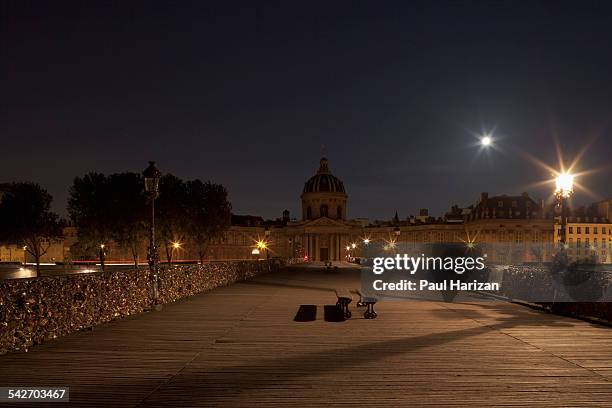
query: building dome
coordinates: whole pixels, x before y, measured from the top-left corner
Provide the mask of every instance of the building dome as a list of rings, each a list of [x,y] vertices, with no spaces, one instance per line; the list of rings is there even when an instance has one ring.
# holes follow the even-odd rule
[[[321,157],[319,171],[305,183],[302,195],[302,220],[310,220],[325,217],[338,220],[346,220],[346,207],[347,195],[343,183],[330,172],[327,159]]]
[[[303,193],[316,193],[320,192],[341,193],[346,193],[342,181],[330,173],[328,165],[328,161],[325,157],[320,160],[320,166],[318,172],[305,183]]]

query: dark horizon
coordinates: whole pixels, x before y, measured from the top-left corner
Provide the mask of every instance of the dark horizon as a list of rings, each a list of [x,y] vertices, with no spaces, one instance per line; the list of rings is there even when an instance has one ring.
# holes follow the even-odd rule
[[[54,195],[54,207],[63,217],[71,179],[90,171],[109,173],[128,171],[141,172],[150,160],[156,160],[160,169],[186,179],[208,179],[227,186],[235,213],[277,218],[286,207],[298,218],[303,183],[314,174],[323,153],[329,158],[331,171],[345,183],[349,218],[390,219],[397,210],[402,219],[424,207],[439,216],[454,204],[465,206],[475,203],[481,193],[517,195],[526,190],[535,199],[548,199],[554,187],[533,185],[550,177],[550,173],[527,159],[527,153],[556,168],[555,137],[568,162],[591,142],[575,171],[602,170],[576,179],[595,195],[576,190],[575,202],[580,205],[612,197],[610,179],[612,92],[612,55],[608,51],[612,36],[610,4],[591,2],[531,2],[527,4],[463,2],[380,3],[372,2],[303,5],[275,4],[211,5],[185,2],[178,6],[159,3],[85,5],[67,2],[41,5],[4,3],[1,20],[0,43],[3,59],[1,79],[4,99],[0,112],[3,158],[0,162],[0,181],[35,181]],[[493,131],[494,148],[480,154],[476,134]]]

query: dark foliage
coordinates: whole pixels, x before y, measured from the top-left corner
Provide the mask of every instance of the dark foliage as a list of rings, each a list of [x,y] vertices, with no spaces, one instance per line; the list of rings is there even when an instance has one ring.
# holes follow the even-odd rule
[[[13,244],[17,243],[24,246],[29,254],[34,257],[37,267],[37,274],[40,269],[40,259],[48,250],[53,241],[62,237],[62,225],[57,215],[50,210],[52,199],[51,195],[38,184],[30,183],[12,183],[4,186],[0,203],[0,242],[7,244]]]

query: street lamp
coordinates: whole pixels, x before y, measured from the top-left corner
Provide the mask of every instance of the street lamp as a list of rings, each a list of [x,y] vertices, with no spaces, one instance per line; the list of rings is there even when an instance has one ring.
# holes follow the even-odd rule
[[[148,260],[153,287],[153,302],[155,310],[160,310],[161,306],[159,303],[158,280],[157,268],[158,258],[158,254],[155,242],[155,225],[154,221],[155,215],[155,209],[154,204],[155,200],[159,194],[159,181],[161,177],[161,173],[156,167],[154,161],[149,161],[149,165],[143,172],[145,187],[145,191],[151,204],[150,240],[148,251]]]
[[[560,242],[564,248],[565,247],[566,241],[567,205],[567,200],[573,195],[573,190],[574,176],[565,172],[558,175],[555,180],[556,188],[554,192],[560,214],[561,231],[560,232]]]
[[[105,243],[104,245],[103,243],[99,245],[99,254],[100,264],[102,272],[106,271],[105,270]]]
[[[180,242],[176,241],[174,242],[172,242],[172,253],[171,260],[168,262],[171,263],[174,258],[174,253],[180,249],[182,244]]]

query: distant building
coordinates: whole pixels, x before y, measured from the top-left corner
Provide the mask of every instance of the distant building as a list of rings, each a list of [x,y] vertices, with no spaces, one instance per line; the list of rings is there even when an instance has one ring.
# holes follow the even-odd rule
[[[599,263],[612,263],[612,223],[607,218],[592,216],[569,216],[566,226],[566,240],[568,256],[571,261],[591,261]],[[555,229],[555,242],[560,243],[561,229],[558,225]]]
[[[450,243],[481,246],[486,249],[489,262],[549,261],[559,244],[559,232],[555,225],[555,215],[552,209],[544,207],[543,202],[534,200],[526,192],[516,196],[504,195],[490,196],[484,191],[476,203],[464,208],[454,205],[441,217],[434,217],[424,207],[416,217],[411,215],[402,220],[397,213],[386,220],[370,221],[364,218],[348,218],[348,195],[343,182],[331,172],[328,159],[322,158],[316,173],[304,183],[301,196],[301,219],[291,219],[289,211],[284,209],[281,217],[274,220],[265,220],[260,216],[232,214],[230,226],[218,240],[208,245],[206,259],[215,260],[266,258],[270,257],[299,258],[310,261],[337,262],[364,255],[364,242],[382,244],[389,250],[416,248],[421,244]],[[574,209],[567,226],[568,243],[572,244],[570,255],[577,259],[596,257],[599,262],[611,262],[610,256],[612,241],[609,219],[611,200],[596,203],[587,209]],[[77,229],[70,226],[64,230],[65,241],[52,245],[42,262],[76,261],[84,258],[71,250],[77,241]],[[107,261],[132,262],[131,253],[111,242],[106,244]],[[22,247],[0,247],[0,261],[22,262],[24,254]],[[172,253],[173,260],[195,260],[199,257],[190,250],[188,245],[183,245]],[[140,249],[140,262],[144,264],[148,243],[144,240]],[[161,261],[167,258],[163,246],[160,250]]]

